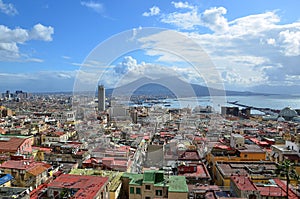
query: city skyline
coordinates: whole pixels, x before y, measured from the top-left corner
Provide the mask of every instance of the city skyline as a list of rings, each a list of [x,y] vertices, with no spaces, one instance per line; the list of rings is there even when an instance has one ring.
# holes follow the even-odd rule
[[[45,1],[41,2],[0,0],[0,91],[11,90],[22,90],[30,92],[67,91],[72,91],[77,73],[86,67],[95,67],[99,70],[104,70],[111,67],[110,76],[102,82],[107,88],[112,87],[119,82],[112,82],[107,80],[122,78],[125,74],[131,73],[132,80],[137,77],[153,75],[159,68],[162,77],[167,74],[163,69],[169,68],[190,83],[204,84],[205,82],[191,71],[187,63],[173,56],[152,49],[121,55],[109,66],[99,66],[99,64],[86,59],[93,50],[113,36],[131,30],[133,35],[148,27],[153,27],[174,30],[195,41],[208,55],[218,71],[227,90],[250,91],[257,92],[299,94],[300,74],[298,64],[300,60],[300,25],[298,12],[299,2],[295,1],[284,2],[275,0],[271,4],[267,1],[246,1],[240,2],[224,0],[213,1],[136,1],[132,3],[128,1],[119,2],[115,1]],[[163,36],[154,42],[159,43]]]

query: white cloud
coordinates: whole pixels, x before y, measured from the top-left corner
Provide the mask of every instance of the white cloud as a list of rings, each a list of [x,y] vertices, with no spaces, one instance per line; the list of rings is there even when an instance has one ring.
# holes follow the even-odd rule
[[[16,8],[15,8],[13,4],[9,3],[7,4],[5,3],[1,0],[0,1],[0,11],[5,14],[13,16],[17,14],[18,14],[18,12]]]
[[[300,82],[300,75],[286,75],[286,80],[295,81],[296,81]]]
[[[200,18],[201,20],[201,24],[207,27],[216,32],[219,32],[228,30],[228,24],[227,20],[223,15],[227,13],[227,10],[223,7],[217,7],[219,8],[214,7],[204,11]]]
[[[0,51],[12,52],[16,53],[18,52],[18,48],[16,44],[17,43],[0,43]]]
[[[64,58],[62,59],[70,60],[72,58],[69,56],[64,56],[66,55],[60,57]]]
[[[132,37],[128,40],[133,41],[135,39],[138,33],[138,32],[142,30],[142,27],[140,26],[137,28],[133,28],[132,31]]]
[[[198,44],[191,39],[175,31],[168,30],[166,31],[162,31],[156,34],[145,37],[139,39],[139,42],[143,43],[143,47],[147,50],[150,49],[151,56],[156,56],[161,61],[166,61],[172,63],[173,60],[162,60],[162,58],[170,58],[174,57],[176,58],[173,62],[177,62],[178,58],[182,60],[177,64],[183,63],[187,61],[189,66],[195,69],[195,73],[200,77],[205,77],[206,84],[211,87],[218,88],[222,89],[221,80],[220,74],[216,70],[216,68],[209,58],[209,57],[201,48]],[[160,50],[154,50],[158,48]],[[175,56],[169,56],[170,54]]]
[[[179,8],[183,9],[187,8],[188,9],[195,9],[196,7],[191,5],[187,2],[171,2],[175,8]]]
[[[237,37],[244,35],[258,35],[264,31],[273,30],[276,28],[276,25],[280,20],[279,16],[273,11],[274,12],[269,11],[271,12],[267,12],[260,14],[256,14],[238,18],[230,22],[229,21],[230,29],[231,30],[229,30],[231,34]]]
[[[171,24],[182,30],[190,30],[181,33],[197,42],[200,46],[209,56],[221,74],[227,88],[244,88],[245,90],[249,88],[269,88],[264,85],[279,87],[277,88],[281,90],[284,85],[296,85],[300,86],[300,82],[298,78],[300,74],[299,62],[300,54],[300,21],[283,24],[281,18],[277,13],[279,11],[269,11],[237,18],[230,21],[225,17],[227,11],[224,7],[212,8],[199,12],[198,8],[183,3],[173,4],[178,10],[175,12],[161,14],[161,22]],[[181,61],[175,56],[170,56],[170,53],[156,50],[159,47],[163,46],[171,49],[188,48],[191,44],[177,43],[178,46],[172,44],[172,39],[162,34],[158,37],[148,37],[146,41],[153,42],[145,54],[151,56],[156,56],[158,61],[175,62]],[[203,26],[207,27],[213,32],[207,32],[203,34]]]
[[[24,60],[21,61],[28,62],[33,62],[40,63],[44,62],[44,60],[37,58],[28,58]]]
[[[88,60],[82,63],[72,63],[72,65],[77,66],[89,68],[104,69],[109,67],[102,65],[104,64],[96,60]]]
[[[28,30],[20,28],[11,29],[3,25],[0,25],[0,60],[3,61],[21,61],[23,57],[23,61],[30,61],[37,62],[42,61],[42,60],[35,58],[28,58],[23,54],[19,52],[19,45],[23,44],[28,41],[32,40],[36,40],[51,41],[52,39],[52,35],[54,31],[53,27],[49,26],[47,27],[41,24],[37,24],[31,29],[33,30]]]
[[[222,75],[223,80],[225,84],[234,86],[247,87],[254,86],[258,84],[262,84],[267,83],[268,77],[264,71],[270,68],[264,65],[268,63],[268,61],[265,57],[248,56],[234,56],[226,55],[223,57],[217,57],[213,60],[215,64],[223,69],[218,69]],[[261,66],[263,67],[256,67]]]
[[[162,14],[161,22],[174,25],[182,29],[189,30],[191,30],[200,25],[201,21],[198,14],[196,10],[192,10],[192,11],[182,13],[180,12],[174,12],[169,14],[163,15]]]
[[[174,65],[169,66],[160,64],[142,62],[138,62],[134,57],[130,56],[125,56],[122,61],[110,67],[107,67],[108,70],[95,72],[81,71],[80,72],[83,78],[81,79],[86,79],[85,76],[94,75],[93,78],[89,77],[88,79],[96,80],[100,78],[100,81],[105,83],[106,86],[111,88],[120,86],[134,81],[142,77],[146,77],[154,80],[157,79],[169,76],[177,76],[188,81],[192,81],[196,79],[200,80],[199,79],[199,75],[193,68],[189,68],[181,67]],[[91,87],[97,84],[97,82],[89,82]],[[79,81],[83,82],[82,80]]]
[[[299,56],[300,54],[300,30],[296,31],[284,30],[279,33],[279,39],[282,43],[283,51],[286,56]]]
[[[59,73],[58,76],[58,78],[65,79],[70,79],[73,77],[69,74],[63,73]]]
[[[81,1],[81,5],[91,9],[96,12],[99,13],[103,13],[104,9],[104,8],[103,4],[96,2],[92,1],[86,2],[88,1]]]
[[[24,43],[27,39],[28,41],[29,34],[27,30],[19,28],[16,28],[12,30],[7,27],[3,25],[0,25],[0,43],[9,43],[13,42],[20,43]]]
[[[267,40],[267,44],[272,45],[276,45],[276,40],[274,38],[270,38],[268,39]]]
[[[54,28],[50,26],[47,27],[41,24],[36,24],[32,29],[30,33],[31,40],[32,39],[47,41],[52,41],[52,35],[54,32]]]
[[[172,13],[164,14],[162,15],[161,22],[174,25],[175,26],[181,29],[190,30],[196,29],[197,27],[202,26],[206,27],[216,32],[226,31],[228,28],[228,24],[227,20],[224,16],[227,12],[227,10],[223,7],[217,7],[219,8],[214,7],[206,10],[202,13],[200,13],[197,7],[189,5],[187,2],[178,2],[176,3],[172,2],[175,8],[179,9],[181,9],[177,11]],[[182,8],[189,8],[186,10],[182,11]]]
[[[137,60],[133,58],[130,56],[125,56],[123,59],[123,61],[117,65],[114,69],[116,73],[120,74],[124,74],[130,71],[138,71],[139,66],[137,64]]]
[[[180,11],[166,14],[162,14],[161,18],[161,22],[174,25],[175,26],[181,28],[179,29],[191,30],[200,25],[201,21],[199,15],[197,7],[193,6],[188,4],[188,2],[171,2],[175,8],[180,9],[188,9],[187,11],[179,12]]]
[[[145,12],[144,11],[143,16],[147,17],[151,16],[155,16],[159,14],[160,12],[160,8],[156,6],[154,6],[149,9],[150,11],[149,12]]]

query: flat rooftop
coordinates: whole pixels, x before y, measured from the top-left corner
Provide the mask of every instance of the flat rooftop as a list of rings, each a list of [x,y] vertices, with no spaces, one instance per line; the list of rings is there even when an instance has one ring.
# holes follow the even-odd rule
[[[253,175],[259,175],[264,176],[264,175],[268,176],[272,175],[276,168],[276,163],[272,162],[253,161],[247,162],[223,162],[219,161],[221,162],[217,162],[217,169],[223,174],[221,175],[229,177],[233,174],[248,175],[246,174]]]

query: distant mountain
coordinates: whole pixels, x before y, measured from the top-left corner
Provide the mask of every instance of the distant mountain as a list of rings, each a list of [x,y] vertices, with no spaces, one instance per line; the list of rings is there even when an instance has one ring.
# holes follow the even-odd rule
[[[195,84],[190,84],[174,76],[153,80],[149,78],[141,78],[128,84],[112,89],[106,89],[106,93],[109,97],[113,93],[118,95],[145,96],[157,96],[180,97],[189,97],[198,96],[196,97],[205,96],[219,96],[223,95],[230,96],[238,96],[261,95],[266,95],[261,93],[248,92],[232,91],[225,91],[213,88],[208,88],[208,87]]]

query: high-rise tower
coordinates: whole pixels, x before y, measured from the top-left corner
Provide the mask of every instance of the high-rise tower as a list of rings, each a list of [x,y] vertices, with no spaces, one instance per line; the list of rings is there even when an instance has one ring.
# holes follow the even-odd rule
[[[103,85],[98,85],[98,111],[100,111],[100,112],[105,110],[105,89]]]

